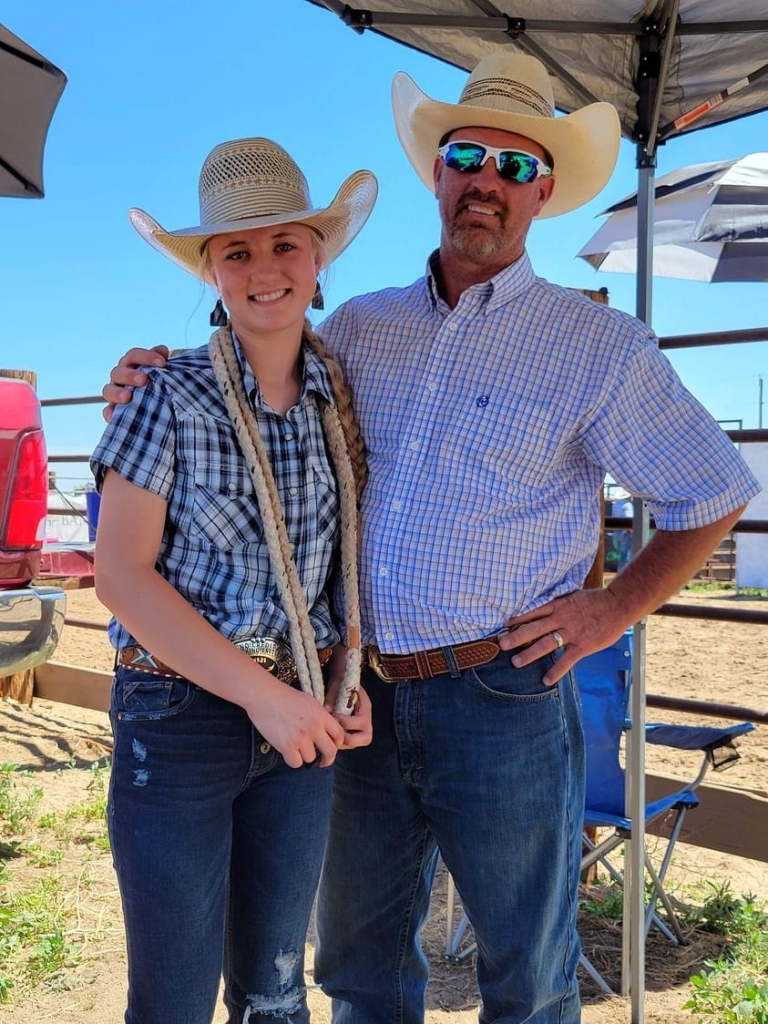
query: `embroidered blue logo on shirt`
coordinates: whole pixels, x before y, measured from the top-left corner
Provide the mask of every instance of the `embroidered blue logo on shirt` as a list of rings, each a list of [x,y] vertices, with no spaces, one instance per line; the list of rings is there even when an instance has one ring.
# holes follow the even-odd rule
[[[476,405],[479,407],[486,407],[489,403],[489,395],[480,395],[476,400]]]

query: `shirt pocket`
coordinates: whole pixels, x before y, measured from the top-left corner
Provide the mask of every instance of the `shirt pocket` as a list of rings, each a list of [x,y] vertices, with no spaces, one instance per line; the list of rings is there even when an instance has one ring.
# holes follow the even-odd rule
[[[340,505],[336,480],[330,469],[314,465],[309,475],[314,487],[316,518],[316,531],[318,536],[324,543],[335,544],[340,536]]]
[[[219,550],[230,551],[260,541],[262,536],[262,522],[255,493],[245,467],[235,467],[198,463],[194,471],[194,490],[192,514],[194,525],[204,539]]]

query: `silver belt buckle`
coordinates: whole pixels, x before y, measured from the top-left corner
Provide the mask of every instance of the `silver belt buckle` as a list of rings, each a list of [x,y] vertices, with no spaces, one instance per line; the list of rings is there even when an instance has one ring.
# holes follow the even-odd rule
[[[255,637],[236,642],[236,646],[281,681],[285,683],[292,683],[297,675],[295,662],[289,646],[282,641],[269,637]]]

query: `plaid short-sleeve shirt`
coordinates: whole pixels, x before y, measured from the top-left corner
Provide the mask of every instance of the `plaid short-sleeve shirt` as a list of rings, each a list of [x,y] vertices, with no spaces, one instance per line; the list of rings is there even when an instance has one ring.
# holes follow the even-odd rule
[[[403,653],[476,639],[501,629],[509,616],[527,611],[580,587],[594,558],[600,530],[600,494],[606,472],[649,505],[660,528],[682,531],[711,523],[746,503],[760,488],[730,440],[681,383],[648,328],[635,319],[536,277],[526,255],[490,280],[466,289],[453,310],[438,295],[432,271],[409,287],[386,290],[348,301],[322,325],[321,334],[342,365],[354,392],[371,471],[362,506],[361,597],[365,639],[389,653]]]
[[[150,383],[134,390],[131,404],[118,407],[91,459],[92,468],[99,486],[109,468],[136,485],[161,496],[167,503],[166,525],[157,559],[157,570],[221,633],[233,641],[260,634],[286,638],[289,626],[278,595],[251,480],[204,346],[172,359],[164,370],[146,369]],[[304,380],[299,403],[284,416],[275,413],[261,398],[258,384],[236,344],[244,382],[273,471],[318,647],[333,646],[338,640],[326,590],[339,537],[339,505],[336,480],[325,445],[319,401],[333,401],[332,387],[324,362],[304,346]],[[109,637],[118,649],[137,642],[122,625],[113,620]]]

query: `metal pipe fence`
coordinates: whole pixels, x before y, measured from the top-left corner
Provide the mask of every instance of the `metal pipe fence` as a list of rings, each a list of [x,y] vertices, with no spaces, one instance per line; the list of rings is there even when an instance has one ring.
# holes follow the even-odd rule
[[[645,701],[649,707],[661,708],[701,715],[733,718],[767,724],[768,712],[764,710],[648,694]],[[768,625],[768,611],[731,608],[701,607],[672,602],[662,606],[654,614],[685,618]],[[768,327],[754,329],[661,337],[658,342],[662,350],[768,341]],[[46,408],[104,403],[102,395],[69,398],[51,398],[41,400],[41,407]],[[725,431],[734,443],[768,442],[768,429],[737,429]],[[732,533],[755,534],[768,534],[768,520],[741,520],[733,526]],[[49,454],[49,463],[88,463],[91,454]],[[632,529],[633,519],[606,515],[604,519],[604,529]],[[65,622],[72,627],[105,631],[107,627],[103,624],[75,618],[66,618]]]

